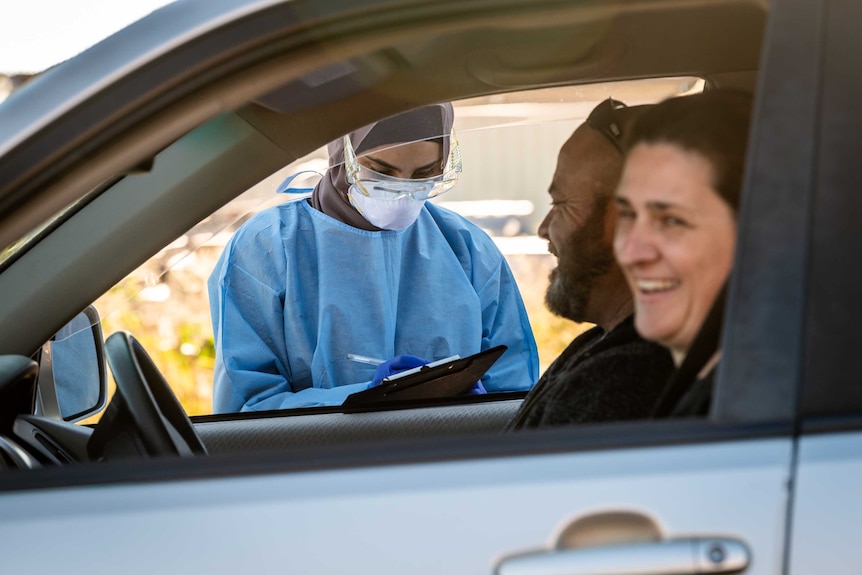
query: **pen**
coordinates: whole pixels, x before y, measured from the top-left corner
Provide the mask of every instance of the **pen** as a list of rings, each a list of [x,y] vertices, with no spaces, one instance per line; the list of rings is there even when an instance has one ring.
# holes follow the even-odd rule
[[[370,365],[379,365],[385,362],[385,360],[356,354],[347,354],[346,358],[349,360]]]

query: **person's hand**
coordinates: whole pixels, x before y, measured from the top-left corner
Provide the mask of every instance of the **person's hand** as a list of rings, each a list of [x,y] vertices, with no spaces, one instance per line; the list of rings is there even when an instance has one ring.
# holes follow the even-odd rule
[[[482,383],[479,380],[471,389],[466,392],[469,395],[479,395],[488,394]]]
[[[403,354],[395,357],[377,366],[375,374],[369,387],[374,387],[379,385],[383,379],[391,375],[430,363],[426,360],[412,355]]]

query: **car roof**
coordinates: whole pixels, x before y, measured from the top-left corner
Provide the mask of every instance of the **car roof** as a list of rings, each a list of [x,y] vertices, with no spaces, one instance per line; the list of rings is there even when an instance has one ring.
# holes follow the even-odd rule
[[[468,27],[457,26],[433,38],[391,48],[390,55],[426,71],[447,73],[445,61],[452,59],[447,75],[463,75],[481,83],[484,91],[520,89],[523,85],[649,76],[702,75],[735,83],[734,74],[754,72],[768,4],[762,0],[694,1],[664,2],[650,0],[625,3],[616,2],[568,3],[581,6],[560,11],[561,3],[548,3],[548,11],[569,15],[554,22],[523,20],[514,28],[486,29],[480,34]],[[0,107],[0,157],[61,115],[132,72],[228,23],[281,4],[298,6],[294,12],[312,24],[326,14],[386,8],[392,0],[333,2],[317,0],[316,4],[333,8],[309,10],[298,5],[309,3],[272,0],[177,0],[119,31],[76,56],[57,65],[12,94]],[[531,30],[559,31],[545,40],[547,47],[543,54],[532,53],[519,38],[536,38],[523,32]],[[740,80],[752,87],[753,75]],[[460,58],[466,66],[459,66],[458,54],[469,54]],[[398,3],[422,5],[421,0]],[[586,32],[578,38],[579,28]]]
[[[131,130],[133,122],[146,121],[154,106],[169,108],[170,101],[198,97],[195,122],[173,121],[174,134],[161,134],[161,147],[205,119],[282,85],[293,95],[287,101],[277,95],[257,101],[283,117],[302,111],[303,117],[289,132],[333,137],[357,126],[425,103],[537,87],[644,77],[702,76],[711,84],[753,88],[768,6],[761,0],[664,0],[573,2],[538,0],[526,4],[509,0],[353,0],[264,1],[238,0],[183,0],[164,7],[31,82],[0,105],[0,156],[8,161],[0,164],[0,245],[7,245],[87,189],[48,190],[46,184],[98,146],[117,145],[110,141]],[[125,169],[131,169],[151,152],[130,152]],[[234,85],[209,94],[206,90],[231,77]],[[81,187],[90,189],[110,176],[104,174]],[[264,72],[253,74],[264,60],[270,62]],[[297,137],[290,144],[298,155],[312,148],[295,149]],[[309,138],[309,147],[321,144]],[[126,172],[114,167],[115,176]]]

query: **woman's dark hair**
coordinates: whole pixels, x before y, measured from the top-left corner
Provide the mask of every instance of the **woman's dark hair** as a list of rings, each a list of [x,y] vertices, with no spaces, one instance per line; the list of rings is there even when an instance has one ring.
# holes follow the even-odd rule
[[[660,103],[647,110],[636,120],[625,141],[625,150],[629,151],[638,144],[650,144],[667,143],[702,155],[712,165],[715,190],[734,210],[738,209],[743,176],[752,104],[751,96],[743,92],[728,90],[712,90],[694,95],[671,98]]]

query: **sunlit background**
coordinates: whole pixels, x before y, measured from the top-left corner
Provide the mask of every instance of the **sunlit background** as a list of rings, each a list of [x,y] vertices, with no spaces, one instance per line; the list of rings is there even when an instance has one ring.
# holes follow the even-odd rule
[[[168,4],[173,0],[77,0],[64,2],[55,0],[7,0],[0,3],[0,20],[2,27],[0,34],[0,100],[6,97],[10,91],[33,75],[76,55],[96,43],[160,7]]]

